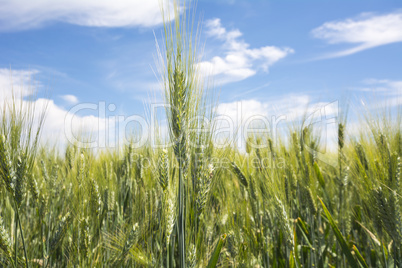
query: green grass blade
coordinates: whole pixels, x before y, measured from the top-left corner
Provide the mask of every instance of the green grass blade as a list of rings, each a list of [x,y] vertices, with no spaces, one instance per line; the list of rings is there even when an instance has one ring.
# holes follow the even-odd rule
[[[227,235],[225,234],[221,236],[211,257],[208,264],[207,268],[212,268],[216,267],[216,265],[218,261],[220,253],[224,243],[226,240]]]
[[[300,263],[299,262],[300,258],[298,252],[298,242],[297,238],[296,225],[294,225],[294,242],[293,240],[294,246],[294,253],[293,255],[291,251],[290,260],[291,267],[300,267]],[[294,262],[291,260],[294,259]]]
[[[310,237],[309,233],[305,224],[301,218],[298,218],[296,221],[296,223],[299,228],[309,247],[314,250],[313,246],[312,245],[311,237]]]
[[[330,224],[337,239],[341,247],[343,252],[347,258],[348,262],[351,267],[358,267],[358,265],[355,259],[352,254],[350,249],[347,243],[336,224],[333,219],[330,213],[321,199],[321,198],[318,197],[322,205],[325,214],[328,220],[329,224]]]
[[[313,166],[318,180],[320,185],[324,188],[325,186],[325,181],[322,174],[320,169],[317,163],[318,162],[314,162],[314,165]]]
[[[370,237],[376,245],[381,246],[381,244],[377,237],[361,223],[358,221],[355,222],[358,223],[362,228]]]
[[[356,246],[354,244],[353,247],[353,251],[354,251],[360,265],[365,268],[368,268],[368,266],[363,257],[360,253]]]

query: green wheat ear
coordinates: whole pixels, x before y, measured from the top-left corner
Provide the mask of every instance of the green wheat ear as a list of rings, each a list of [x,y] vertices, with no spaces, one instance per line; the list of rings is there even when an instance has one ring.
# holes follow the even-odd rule
[[[64,237],[67,230],[69,224],[72,219],[71,213],[69,212],[64,216],[63,216],[59,222],[57,227],[50,241],[50,247],[51,251],[54,251],[59,245],[62,241]]]
[[[316,204],[312,193],[310,188],[308,187],[303,187],[301,188],[302,190],[303,199],[304,201],[306,206],[309,208],[311,214],[312,213],[314,215],[316,214],[317,210]]]
[[[89,220],[87,216],[86,218],[79,219],[80,235],[80,255],[81,255],[85,258],[89,257],[88,256],[89,245],[90,241],[89,228]]]
[[[356,152],[360,161],[360,162],[362,166],[365,170],[367,172],[369,168],[368,163],[367,157],[363,147],[360,143],[356,145]]]
[[[376,212],[380,221],[381,227],[391,236],[394,241],[399,242],[401,241],[401,230],[398,230],[398,222],[396,217],[399,213],[396,216],[394,210],[392,202],[385,197],[384,190],[380,187],[376,188],[378,189],[373,190],[372,197],[373,203],[375,204]]]
[[[1,135],[0,138],[0,175],[2,178],[6,186],[6,189],[13,195],[14,193],[13,184],[10,169],[10,163],[9,154],[7,148],[6,139],[4,135]]]
[[[292,230],[289,223],[289,220],[285,207],[282,202],[278,197],[273,198],[275,205],[275,211],[279,224],[280,227],[284,232],[286,240],[289,246],[293,247],[294,245],[293,243],[294,239]]]
[[[18,207],[22,205],[21,204],[23,198],[26,180],[26,159],[23,153],[17,158],[17,166],[15,178],[15,199]]]
[[[159,156],[159,162],[158,160],[159,166],[159,183],[161,187],[163,190],[164,191],[166,190],[169,184],[169,164],[168,153],[167,149],[163,149]]]
[[[173,195],[169,189],[167,191],[167,195],[165,195],[166,202],[165,210],[166,220],[165,218],[166,224],[166,242],[167,246],[168,246],[170,242],[171,236],[176,220],[176,204],[175,199]]]
[[[39,197],[38,186],[37,179],[36,181],[35,176],[36,175],[32,174],[28,177],[28,183],[29,189],[32,195],[34,202],[37,202]]]
[[[231,164],[232,172],[236,175],[239,180],[246,188],[248,187],[248,183],[246,178],[242,171],[240,169],[235,162],[232,162]]]
[[[199,188],[197,194],[196,202],[197,206],[197,215],[201,215],[203,211],[208,200],[209,194],[211,187],[212,180],[214,175],[214,168],[212,164],[209,164],[207,170],[205,170],[203,175],[201,177],[199,182]]]
[[[90,203],[91,211],[95,214],[93,215],[99,216],[101,212],[102,205],[102,201],[101,196],[97,182],[92,178],[91,177],[90,184]]]
[[[340,149],[343,149],[344,145],[344,139],[345,125],[343,123],[339,123],[338,126],[338,145]]]
[[[197,267],[196,254],[196,249],[195,245],[191,243],[188,249],[187,260],[187,262],[188,268],[195,268]]]

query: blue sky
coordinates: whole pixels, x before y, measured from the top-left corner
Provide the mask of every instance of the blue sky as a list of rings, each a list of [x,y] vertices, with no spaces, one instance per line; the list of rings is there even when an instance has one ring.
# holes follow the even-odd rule
[[[202,41],[205,45],[201,67],[214,75],[215,88],[220,91],[220,102],[229,107],[241,101],[245,103],[247,111],[263,114],[297,112],[308,103],[330,102],[350,98],[373,98],[379,102],[399,98],[393,105],[401,105],[402,76],[402,4],[397,0],[307,1],[258,0],[254,1],[220,1],[198,0],[197,15],[203,18]],[[159,41],[162,34],[158,0],[142,1],[130,0],[100,1],[0,0],[0,79],[1,93],[9,90],[9,71],[11,67],[14,85],[33,76],[38,83],[39,95],[50,88],[51,109],[58,115],[65,113],[76,103],[105,101],[116,105],[118,113],[126,115],[143,113],[145,103],[149,101],[150,90],[157,90],[157,78],[154,73],[155,35]],[[50,121],[55,129],[60,125]]]

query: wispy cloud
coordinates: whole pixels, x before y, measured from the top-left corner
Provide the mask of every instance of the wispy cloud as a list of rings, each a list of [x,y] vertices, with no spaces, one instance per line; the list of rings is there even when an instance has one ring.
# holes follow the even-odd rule
[[[143,1],[139,0],[87,0],[83,1],[79,0],[40,0],[36,1],[24,0],[15,0],[11,1],[5,0],[0,0],[0,31],[9,31],[30,29],[41,27],[52,22],[59,21],[83,26],[106,27],[122,27],[133,26],[148,27],[160,24],[162,19],[158,0]]]
[[[214,19],[206,21],[206,27],[208,35],[222,41],[225,55],[224,57],[216,56],[210,60],[199,63],[200,71],[203,73],[209,74],[215,77],[214,80],[216,84],[224,84],[239,81],[255,75],[259,70],[267,72],[270,66],[285,57],[294,52],[294,50],[287,47],[281,48],[273,46],[266,46],[258,48],[250,48],[249,44],[240,38],[243,34],[237,29],[229,31],[222,26],[220,19]]]
[[[73,105],[78,103],[79,101],[77,97],[73,95],[71,95],[67,94],[69,95],[64,95],[60,96],[63,100],[69,104]]]
[[[356,88],[358,90],[368,92],[380,92],[384,94],[384,95],[393,96],[398,96],[398,95],[402,97],[402,81],[397,80],[381,79],[375,79],[371,78],[363,81],[364,87],[360,87]]]
[[[325,40],[330,44],[349,44],[354,46],[348,49],[326,55],[324,58],[340,57],[349,55],[368,49],[397,42],[402,42],[402,11],[379,15],[372,13],[364,13],[355,18],[349,18],[344,20],[327,22],[319,27],[312,30],[313,37]]]
[[[353,91],[357,98],[359,103],[363,105],[365,109],[371,110],[398,107],[402,105],[402,80],[377,79],[371,78],[362,81],[360,86],[354,86],[349,89]]]

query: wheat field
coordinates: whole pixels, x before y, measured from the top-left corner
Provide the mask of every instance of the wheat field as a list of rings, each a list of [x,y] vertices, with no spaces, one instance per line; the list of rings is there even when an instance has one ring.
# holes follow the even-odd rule
[[[213,91],[198,72],[198,27],[191,15],[181,16],[177,4],[173,12],[176,19],[171,23],[165,23],[165,38],[158,52],[159,73],[166,103],[171,104],[166,110],[168,121],[168,137],[174,145],[163,148],[153,148],[150,143],[140,148],[125,145],[122,157],[113,151],[95,151],[69,143],[62,153],[49,146],[43,147],[39,140],[45,112],[38,114],[33,105],[24,105],[13,102],[2,106],[0,124],[0,266],[9,267],[361,267],[402,267],[401,165],[402,147],[402,112],[382,113],[377,116],[367,114],[367,120],[362,120],[359,132],[349,132],[348,121],[338,122],[337,147],[331,155],[333,166],[321,161],[314,152],[319,151],[320,141],[313,128],[295,124],[279,139],[274,140],[269,136],[248,136],[246,151],[234,147],[216,148],[213,141],[215,126],[206,125],[200,120],[191,120],[198,117],[213,118],[216,100]]]

